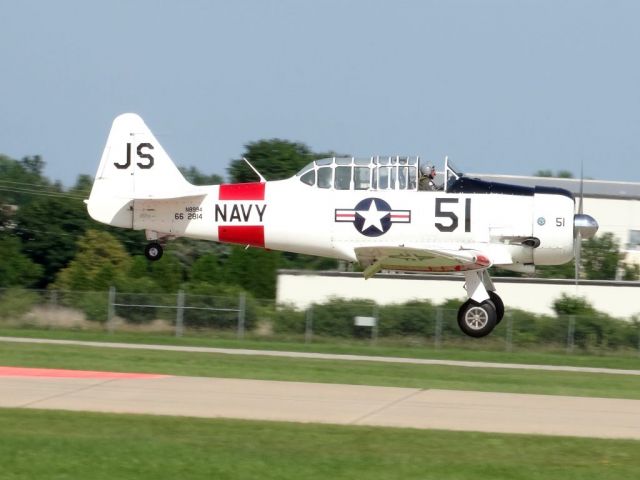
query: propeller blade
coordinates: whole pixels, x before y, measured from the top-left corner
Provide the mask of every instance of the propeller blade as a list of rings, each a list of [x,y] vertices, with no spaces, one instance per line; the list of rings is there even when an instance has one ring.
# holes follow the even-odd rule
[[[581,162],[580,180],[579,199],[579,203],[578,214],[583,214],[583,185],[584,181],[583,168],[583,162]]]
[[[579,227],[576,231],[574,241],[574,251],[575,273],[575,284],[577,289],[580,276],[581,260],[581,248],[582,234]],[[584,174],[584,164],[581,160],[580,181],[579,194],[578,215],[583,215],[583,202],[584,194],[583,196]],[[575,227],[576,220],[574,217],[574,229]]]
[[[575,273],[575,284],[577,288],[580,276],[581,262],[581,246],[582,236],[579,230],[575,236],[574,243],[574,251]]]

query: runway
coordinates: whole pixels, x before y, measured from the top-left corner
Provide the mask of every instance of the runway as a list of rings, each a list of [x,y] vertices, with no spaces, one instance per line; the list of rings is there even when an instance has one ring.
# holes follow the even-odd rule
[[[186,416],[195,417],[244,419],[434,429],[611,438],[640,439],[640,400],[615,399],[421,389],[193,377],[0,367],[0,407]]]

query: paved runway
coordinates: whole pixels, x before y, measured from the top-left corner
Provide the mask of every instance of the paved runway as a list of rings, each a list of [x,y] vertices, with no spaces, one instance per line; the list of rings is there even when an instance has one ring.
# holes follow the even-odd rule
[[[587,437],[640,439],[640,400],[632,400],[418,389],[230,379],[128,374],[0,367],[0,407],[10,407],[102,412],[133,413],[219,418],[233,418],[358,425],[445,429],[452,430],[582,436]]]

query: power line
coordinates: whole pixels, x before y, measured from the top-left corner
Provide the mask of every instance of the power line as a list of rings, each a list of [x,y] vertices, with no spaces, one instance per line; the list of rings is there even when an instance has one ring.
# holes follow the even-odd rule
[[[83,196],[77,195],[60,192],[39,192],[31,190],[19,188],[20,187],[12,187],[4,186],[0,185],[0,191],[12,193],[31,195],[42,196],[54,197],[67,198],[77,200],[83,200],[87,197]]]

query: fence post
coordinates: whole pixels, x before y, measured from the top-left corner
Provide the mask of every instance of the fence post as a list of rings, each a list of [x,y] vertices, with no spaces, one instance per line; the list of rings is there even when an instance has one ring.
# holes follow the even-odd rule
[[[567,353],[573,353],[575,341],[574,337],[575,335],[575,316],[570,314],[569,318],[567,338]]]
[[[313,307],[309,306],[305,313],[305,343],[311,343],[313,334]]]
[[[246,299],[246,295],[243,291],[239,296],[238,316],[237,335],[238,339],[243,339],[245,330],[245,319]]]
[[[57,307],[58,303],[58,290],[51,290],[49,299],[50,307],[53,308]]]
[[[512,352],[513,346],[512,340],[513,334],[513,318],[510,312],[506,312],[505,315],[507,324],[506,327],[506,343],[505,347],[507,352]]]
[[[49,300],[49,304],[47,310],[47,314],[50,325],[51,324],[54,318],[54,313],[57,308],[58,304],[58,291],[56,290],[52,290],[50,291]]]
[[[437,307],[436,312],[435,322],[434,343],[434,348],[438,349],[441,347],[442,339],[443,313],[441,307]]]
[[[180,337],[183,335],[184,327],[184,322],[183,318],[184,314],[184,291],[179,289],[177,296],[177,306],[176,319],[175,336]]]
[[[113,334],[115,329],[115,324],[114,326],[115,318],[115,308],[116,290],[114,286],[109,287],[108,302],[108,307],[107,326],[107,330],[109,334]]]

